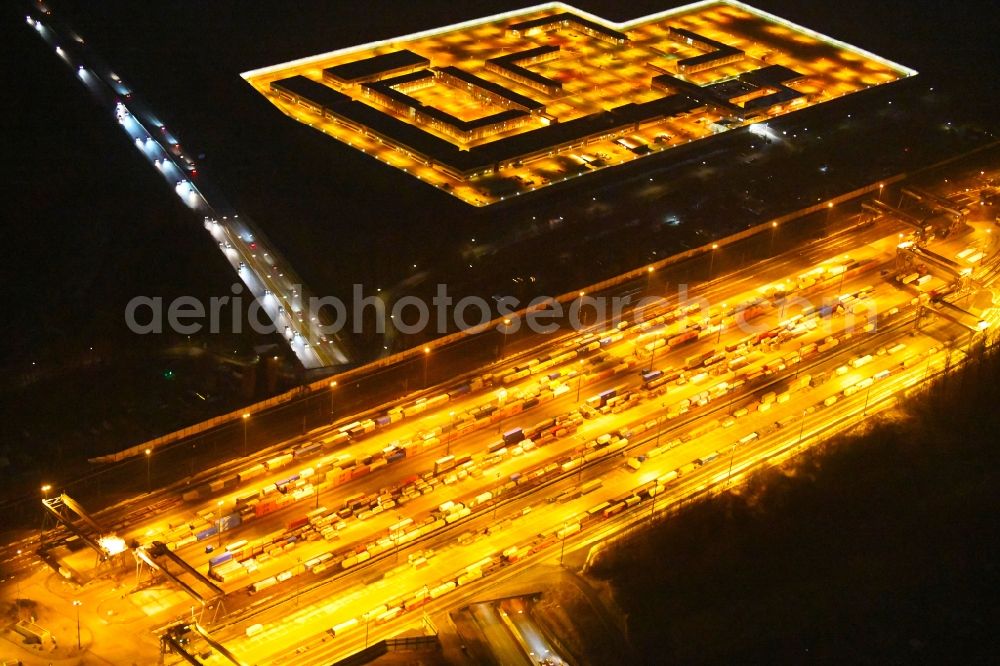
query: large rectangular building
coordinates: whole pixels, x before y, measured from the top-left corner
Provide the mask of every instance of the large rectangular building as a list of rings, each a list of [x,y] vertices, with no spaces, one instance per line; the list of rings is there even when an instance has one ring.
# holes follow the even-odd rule
[[[474,205],[486,205],[566,179],[665,151],[678,145],[912,75],[914,71],[733,0],[708,0],[622,23],[608,21],[561,3],[551,3],[443,28],[313,56],[242,75],[284,113]]]
[[[391,77],[418,69],[427,67],[430,63],[428,59],[413,52],[405,49],[347,62],[323,69],[323,78],[331,83],[342,85]]]

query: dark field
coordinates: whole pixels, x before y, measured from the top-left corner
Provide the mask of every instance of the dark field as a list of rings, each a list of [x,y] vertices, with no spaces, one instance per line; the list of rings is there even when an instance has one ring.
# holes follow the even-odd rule
[[[645,663],[994,663],[998,614],[997,598],[1000,527],[996,520],[1000,491],[995,433],[1000,424],[996,409],[1000,358],[995,352],[980,363],[951,376],[866,433],[841,438],[807,454],[784,470],[761,473],[740,493],[694,504],[661,524],[608,550],[592,573],[611,582],[628,619],[630,636]]]

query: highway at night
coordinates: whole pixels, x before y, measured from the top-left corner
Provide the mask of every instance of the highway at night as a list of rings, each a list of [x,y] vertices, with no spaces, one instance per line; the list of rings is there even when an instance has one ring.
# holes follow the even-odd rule
[[[290,347],[306,368],[342,365],[348,359],[335,342],[318,330],[316,319],[306,321],[301,314],[308,300],[302,280],[246,216],[240,217],[198,171],[197,164],[165,126],[139,97],[82,39],[50,13],[45,11],[26,17],[26,21],[55,51],[57,56],[72,68],[94,98],[109,109],[143,155],[173,188],[176,194],[187,207],[204,218],[204,225],[253,297],[259,300],[263,311],[285,337]]]

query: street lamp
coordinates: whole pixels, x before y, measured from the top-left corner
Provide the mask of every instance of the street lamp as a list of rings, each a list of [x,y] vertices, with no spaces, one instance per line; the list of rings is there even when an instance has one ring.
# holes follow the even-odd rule
[[[146,462],[146,471],[147,489],[147,493],[151,493],[151,480],[150,467],[151,455],[152,451],[149,447],[144,450]]]
[[[583,366],[583,360],[580,360],[579,363],[581,367],[578,371],[577,391],[576,394],[575,402],[579,404],[581,392],[582,387],[583,371],[582,364]]]
[[[716,251],[719,247],[717,243],[713,243],[711,247],[712,253],[711,251],[710,260],[709,279],[711,279],[713,271],[714,266],[714,262]]]
[[[242,414],[243,430],[243,457],[247,457],[247,433],[248,421],[250,417],[250,413],[246,412]]]
[[[393,538],[395,555],[394,556],[395,564],[399,565],[398,564],[399,560],[399,539],[401,535],[402,527],[393,532]],[[402,514],[397,512],[396,515],[397,524],[401,522],[403,518]]]
[[[734,459],[735,449],[738,443],[738,440],[733,442],[731,449],[731,453],[730,458],[729,467],[726,480],[726,487],[727,489],[730,483]]]
[[[501,472],[497,472],[496,475],[497,487],[495,491],[492,499],[493,507],[493,514],[492,519],[495,523],[496,519],[497,509],[497,504],[499,499],[500,489],[500,480],[502,476]]]
[[[977,330],[985,342],[988,330],[990,327],[990,322],[985,320],[979,320],[976,326]],[[966,355],[969,356],[971,349],[971,345],[976,335],[976,331],[970,331],[969,338],[969,342],[966,349]]]
[[[498,422],[498,434],[503,432],[503,423],[504,421],[503,410],[508,393],[505,388],[501,388],[496,392],[498,407],[497,412],[500,416]]]
[[[82,602],[78,600],[73,600],[72,603],[76,610],[77,638],[77,644],[78,650],[82,649],[81,635],[80,622],[80,607],[82,604]]]
[[[656,491],[659,486],[658,480],[656,481],[650,490],[651,511],[650,514],[650,521],[652,524],[655,514],[655,503]]]
[[[429,346],[425,346],[423,349],[424,354],[423,361],[423,387],[426,388],[428,383],[427,376],[427,372],[428,360],[431,350]]]
[[[500,360],[503,361],[505,354],[505,343],[509,332],[509,328],[511,324],[511,321],[508,317],[503,320],[504,329],[503,327],[502,334],[500,352]]]
[[[656,439],[654,444],[654,448],[658,448],[662,430],[663,423],[666,417],[666,413],[660,415],[657,419],[657,432]],[[662,402],[661,407],[666,411],[667,406],[667,402]]]
[[[773,248],[776,232],[778,227],[778,223],[776,221],[772,221],[771,226],[771,232],[769,246],[769,254],[773,253]]]
[[[41,523],[39,538],[40,545],[44,546],[44,538],[46,523],[46,515],[43,511],[42,525]],[[43,502],[47,501],[49,492],[52,488],[51,484],[45,484],[41,486],[41,490],[43,494]]]

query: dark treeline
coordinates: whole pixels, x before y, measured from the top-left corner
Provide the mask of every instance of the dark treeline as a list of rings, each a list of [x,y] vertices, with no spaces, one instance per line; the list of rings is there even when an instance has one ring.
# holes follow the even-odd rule
[[[606,551],[591,574],[610,581],[627,616],[630,638],[645,663],[995,663],[993,646],[998,625],[1000,476],[997,472],[1000,437],[1000,353],[978,351],[975,362],[941,380],[863,433],[839,437],[799,458],[786,469],[762,472],[740,492],[689,505],[676,515]]]

